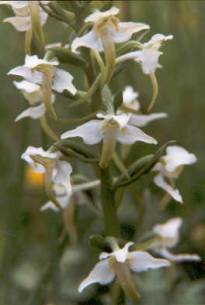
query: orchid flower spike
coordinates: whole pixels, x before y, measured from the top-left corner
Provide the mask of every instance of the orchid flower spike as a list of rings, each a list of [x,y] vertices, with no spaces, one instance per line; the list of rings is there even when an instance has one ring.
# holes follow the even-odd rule
[[[159,173],[154,177],[154,183],[159,187],[166,191],[173,199],[181,203],[183,202],[182,196],[181,195],[178,189],[174,187],[174,181],[180,174],[182,170],[184,165],[189,165],[194,164],[197,160],[196,156],[194,154],[190,153],[182,147],[178,146],[169,146],[166,151],[166,155],[162,157],[161,158],[159,162],[157,163],[153,169],[155,171]]]
[[[29,4],[37,1],[0,1],[0,5],[4,5],[2,4],[8,5],[11,7],[15,15],[14,17],[9,17],[4,19],[3,21],[11,24],[17,31],[21,32],[25,32],[31,29],[32,27],[31,13],[30,11]],[[46,23],[48,15],[39,7],[40,22],[42,26]],[[45,4],[47,4],[51,1],[39,1]]]
[[[166,223],[155,225],[152,230],[156,237],[154,241],[151,245],[150,249],[154,251],[154,252],[171,261],[179,262],[188,261],[200,261],[200,257],[198,255],[192,254],[175,254],[171,253],[168,249],[174,247],[178,243],[179,239],[179,230],[182,224],[182,219],[178,217],[174,218],[170,218]]]
[[[143,131],[136,127],[132,126],[128,123],[130,118],[130,114],[116,114],[116,115],[97,113],[97,120],[92,120],[87,122],[72,130],[70,130],[62,134],[61,137],[63,139],[69,138],[78,137],[82,138],[85,144],[92,145],[97,144],[103,141],[102,153],[101,157],[100,166],[102,167],[106,167],[111,159],[115,150],[116,142],[123,144],[132,144],[139,141],[151,144],[157,144],[157,141],[153,138],[144,133]]]
[[[78,37],[74,39],[71,48],[74,53],[80,47],[84,47],[93,49],[99,52],[104,51],[104,46],[105,40],[112,40],[113,43],[120,43],[128,41],[132,36],[133,34],[143,30],[146,30],[150,28],[148,25],[142,23],[128,22],[120,22],[117,16],[119,13],[119,8],[113,7],[106,11],[102,12],[97,10],[86,18],[85,21],[86,23],[89,22],[93,25],[92,29],[82,37]]]
[[[143,127],[147,125],[151,122],[162,118],[166,118],[168,114],[164,113],[159,113],[145,114],[141,114],[140,109],[140,104],[138,100],[139,95],[137,91],[134,91],[132,87],[130,86],[126,86],[123,92],[123,101],[122,105],[119,109],[118,111],[119,113],[123,112],[130,113],[131,115],[129,122],[132,125],[139,127]]]
[[[170,35],[166,36],[162,34],[155,34],[149,41],[141,45],[141,50],[130,52],[118,57],[117,62],[119,63],[127,60],[131,60],[133,59],[141,65],[143,73],[146,74],[151,74],[155,72],[157,68],[161,68],[162,67],[159,63],[159,58],[163,53],[159,50],[161,46],[165,41],[173,39],[173,35]]]
[[[79,287],[79,292],[81,292],[87,287],[92,284],[97,283],[104,285],[108,284],[113,281],[116,276],[119,283],[127,296],[131,298],[136,296],[137,292],[131,276],[131,271],[136,272],[140,272],[145,271],[149,269],[155,269],[165,267],[167,267],[171,264],[165,259],[158,259],[151,256],[148,252],[142,251],[129,251],[129,248],[135,243],[129,242],[122,248],[116,247],[115,251],[108,253],[101,253],[99,259],[101,260],[94,267],[91,271],[89,275],[83,280]]]
[[[43,211],[49,208],[55,210],[53,211],[58,211],[60,208],[63,209],[69,204],[72,193],[72,188],[70,178],[72,172],[72,168],[70,164],[64,160],[60,160],[61,154],[57,152],[44,151],[41,147],[37,147],[29,146],[26,150],[22,155],[21,158],[31,165],[34,170],[38,172],[45,173],[45,183],[48,183],[47,187],[51,187],[52,191],[51,198],[54,193],[55,202],[51,201],[47,202],[41,209]]]

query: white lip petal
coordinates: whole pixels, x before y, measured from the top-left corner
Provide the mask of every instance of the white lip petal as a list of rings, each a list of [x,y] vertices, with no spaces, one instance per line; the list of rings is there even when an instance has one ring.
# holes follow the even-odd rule
[[[181,195],[178,189],[175,189],[165,181],[164,177],[160,174],[158,174],[158,175],[154,177],[154,183],[159,187],[166,191],[172,198],[181,203],[183,202],[182,196]]]
[[[190,153],[182,147],[178,146],[169,146],[167,149],[167,154],[163,158],[165,161],[165,167],[167,171],[172,172],[179,166],[184,165],[189,165],[195,163],[197,160],[196,156],[194,154]]]
[[[171,261],[180,262],[189,261],[193,261],[198,262],[196,261],[201,261],[201,260],[200,256],[199,256],[195,254],[174,254],[170,253],[167,249],[163,249],[159,251],[160,254],[167,259]]]
[[[128,126],[119,131],[118,129],[117,136],[117,141],[123,144],[132,144],[136,142],[137,141],[139,141],[150,144],[157,144],[157,141],[153,138],[144,133],[143,131],[136,127],[132,126]]]
[[[28,108],[18,115],[15,120],[16,122],[24,118],[29,117],[33,119],[38,119],[44,115],[46,111],[46,109],[44,105],[45,104],[41,104],[41,105],[33,107]]]
[[[151,122],[160,119],[168,117],[166,113],[154,113],[152,114],[145,115],[137,114],[138,115],[133,114],[130,119],[129,122],[131,124],[138,127],[143,127],[147,125],[147,124]]]
[[[182,219],[179,217],[175,217],[177,218],[172,218],[170,219],[166,222],[162,224],[159,224],[153,227],[152,231],[163,238],[174,239],[178,239],[179,230],[182,224]]]
[[[56,91],[60,93],[62,93],[65,89],[74,95],[76,94],[77,90],[73,84],[72,85],[73,77],[69,72],[68,72],[61,69],[56,69],[55,72],[53,83],[53,84],[52,88]]]
[[[165,267],[171,266],[168,260],[163,259],[159,259],[155,258],[148,253],[149,252],[141,251],[134,251],[129,253],[129,265],[131,270],[135,272],[140,272],[145,271],[149,269],[155,269]]]
[[[117,7],[113,7],[108,10],[103,12],[102,12],[98,10],[97,10],[93,13],[86,17],[85,22],[91,22],[95,23],[96,22],[102,18],[108,17],[110,16],[114,16],[118,14],[119,13],[119,9]]]
[[[115,43],[120,43],[128,41],[132,36],[133,34],[143,30],[146,30],[150,28],[149,25],[141,23],[129,22],[120,22],[118,28],[119,26],[119,29],[114,31],[112,31],[112,37]]]
[[[92,284],[97,283],[104,285],[109,283],[113,280],[115,276],[113,272],[110,269],[108,260],[103,260],[95,265],[95,266],[90,273],[87,278],[85,278],[80,285],[78,290],[80,293],[87,287]]]
[[[20,16],[16,16],[12,17],[9,17],[4,19],[3,21],[7,23],[9,23],[18,31],[23,32],[28,31],[31,27],[31,17],[29,16],[22,17]]]
[[[99,52],[103,51],[103,47],[100,39],[96,36],[95,32],[91,30],[86,34],[80,37],[75,38],[72,43],[71,48],[73,52],[76,52],[77,49],[81,47],[84,47],[94,49]]]
[[[41,212],[43,212],[49,209],[53,210],[55,212],[59,212],[59,208],[51,201],[48,201],[47,203],[43,205],[40,209]]]
[[[102,138],[101,125],[101,121],[97,120],[92,120],[88,122],[84,124],[83,124],[76,128],[72,130],[66,132],[61,135],[61,139],[71,138],[75,137],[79,137],[83,139],[84,143],[88,144],[89,145],[93,145],[98,143],[101,142]]]
[[[143,49],[142,51],[138,51],[138,53],[135,59],[135,61],[139,62],[140,63],[144,74],[149,74],[154,73],[156,69],[161,67],[161,65],[159,63],[159,58],[162,53],[162,52],[159,51],[151,48],[146,48],[148,49]]]
[[[72,168],[70,164],[66,161],[64,161],[58,160],[56,166],[53,170],[52,180],[54,184],[54,191],[56,195],[57,200],[63,209],[68,205],[70,201],[70,197],[72,196],[72,188],[70,178],[70,176],[72,172]]]

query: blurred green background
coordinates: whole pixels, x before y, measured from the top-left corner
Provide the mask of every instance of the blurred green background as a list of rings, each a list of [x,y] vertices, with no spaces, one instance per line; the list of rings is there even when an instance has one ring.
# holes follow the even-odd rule
[[[17,33],[10,25],[1,23],[0,28],[0,131],[0,153],[0,186],[1,202],[0,225],[0,305],[52,304],[56,305],[91,304],[109,304],[105,293],[107,288],[97,287],[102,298],[95,298],[97,291],[93,288],[80,297],[77,292],[77,285],[93,264],[88,258],[93,251],[88,244],[88,236],[100,228],[95,218],[85,206],[78,207],[76,220],[79,225],[79,232],[87,227],[86,233],[79,233],[80,245],[68,248],[59,265],[56,247],[59,234],[60,221],[59,216],[51,213],[40,214],[39,208],[46,199],[41,186],[31,187],[26,182],[25,163],[19,158],[28,145],[42,145],[47,141],[42,135],[38,122],[26,119],[14,124],[14,118],[25,108],[26,103],[13,85],[6,73],[12,68],[23,63],[24,57],[24,41],[23,34]],[[182,231],[182,241],[178,249],[189,252],[196,252],[205,258],[205,154],[205,97],[205,1],[113,1],[121,10],[122,19],[148,23],[152,28],[145,38],[146,42],[154,33],[173,34],[175,39],[164,46],[164,53],[160,61],[164,68],[156,71],[160,89],[159,95],[154,111],[167,112],[169,115],[168,119],[154,123],[145,130],[159,140],[160,144],[173,139],[178,143],[197,155],[198,161],[196,165],[186,168],[178,182],[185,201],[183,207],[173,201],[163,214],[159,211],[158,202],[162,195],[161,191],[157,190],[149,180],[142,181],[139,187],[150,185],[150,191],[146,190],[145,197],[148,197],[144,213],[145,217],[139,231],[149,230],[155,222],[164,220],[174,215],[180,215],[185,219]],[[168,274],[161,271],[150,272],[137,276],[137,281],[142,297],[139,304],[166,304],[187,305],[204,304],[205,296],[205,266],[203,262],[196,265],[186,263],[180,265],[177,275],[173,271]],[[140,67],[128,63],[126,70],[113,81],[113,89],[118,90],[131,83],[139,93],[145,108],[151,95],[149,80],[141,72]],[[62,41],[67,43],[68,31],[52,18],[45,26],[47,43]],[[125,236],[131,234],[129,231],[136,218],[142,216],[138,210],[138,217],[133,217],[133,208],[129,206],[129,196],[126,200],[128,212],[121,217],[125,228]],[[154,150],[140,145],[135,152],[137,157]],[[9,15],[9,10],[2,6],[0,10],[0,20]],[[174,284],[168,289],[166,283],[174,276]],[[47,273],[46,265],[52,263],[52,268]],[[73,71],[78,79],[79,71]]]

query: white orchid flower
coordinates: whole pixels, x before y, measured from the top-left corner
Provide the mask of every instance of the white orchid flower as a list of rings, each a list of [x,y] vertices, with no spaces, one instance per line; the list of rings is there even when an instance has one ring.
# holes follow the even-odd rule
[[[170,264],[168,260],[162,259],[158,259],[151,256],[148,252],[142,251],[129,251],[129,247],[133,245],[133,242],[129,242],[121,249],[119,248],[111,253],[101,253],[100,258],[99,256],[100,261],[94,267],[91,271],[89,275],[82,282],[79,287],[79,292],[81,292],[87,287],[92,284],[97,283],[105,285],[113,281],[116,275],[119,283],[124,290],[127,283],[127,287],[131,285],[130,280],[130,271],[136,272],[140,272],[145,271],[149,269],[155,269],[163,267],[168,267]]]
[[[133,34],[143,30],[146,30],[150,28],[148,25],[142,23],[128,22],[120,22],[117,16],[119,13],[119,9],[113,6],[112,8],[104,12],[98,10],[93,13],[86,18],[84,22],[91,22],[93,25],[92,29],[82,37],[78,37],[74,39],[71,48],[74,53],[80,47],[84,47],[94,49],[99,52],[104,50],[103,42],[104,38],[111,40],[114,43],[120,43],[125,42],[129,40]]]
[[[166,36],[162,34],[155,34],[149,41],[141,45],[141,50],[130,52],[118,57],[117,62],[122,62],[128,60],[134,59],[136,62],[140,63],[144,74],[151,74],[155,72],[157,68],[161,68],[161,66],[159,63],[159,58],[163,53],[159,50],[161,46],[165,41],[173,39],[173,35],[170,35]]]
[[[62,134],[61,137],[63,139],[69,138],[78,137],[82,138],[85,144],[92,145],[97,144],[103,141],[102,154],[100,163],[102,167],[106,166],[111,159],[115,148],[116,142],[123,144],[132,144],[138,141],[144,142],[150,144],[157,144],[157,141],[153,138],[144,133],[143,131],[136,127],[132,126],[128,123],[130,118],[130,114],[119,114],[113,115],[109,114],[105,115],[101,113],[97,113],[97,120],[92,120],[72,130],[70,130]]]
[[[43,150],[41,147],[37,147],[29,146],[26,150],[22,155],[21,158],[27,162],[31,166],[34,171],[45,174],[45,181],[46,179],[46,175],[49,175],[49,182],[52,187],[52,191],[56,198],[56,202],[49,201],[41,207],[40,211],[44,211],[50,209],[56,212],[60,210],[59,208],[65,209],[71,201],[73,195],[78,194],[84,191],[94,188],[98,187],[100,184],[100,180],[96,180],[78,184],[71,184],[71,177],[72,169],[71,165],[67,162],[60,159],[62,155],[60,152],[52,152]],[[55,205],[57,200],[59,206]]]
[[[201,258],[197,255],[193,254],[175,254],[171,253],[168,249],[174,247],[178,243],[179,239],[179,230],[182,224],[182,219],[178,217],[174,218],[172,218],[166,222],[162,224],[159,224],[153,227],[152,231],[156,235],[156,239],[155,240],[151,246],[151,248],[154,252],[159,254],[163,257],[171,261],[181,262],[184,261],[199,261],[200,259]]]
[[[15,15],[14,17],[9,17],[4,19],[3,21],[11,24],[16,30],[21,32],[25,32],[31,29],[32,28],[31,13],[30,15],[29,3],[34,2],[36,1],[0,1],[0,5],[2,4],[9,5],[12,9]],[[40,21],[42,26],[46,23],[48,15],[39,7]],[[47,5],[49,1],[40,1],[43,3]]]
[[[33,169],[49,175],[49,182],[52,186],[52,190],[60,208],[64,209],[69,204],[72,193],[72,189],[71,185],[70,176],[72,172],[72,168],[70,164],[64,160],[60,160],[61,155],[59,152],[55,153],[47,151],[44,151],[40,146],[39,148],[35,147],[29,146],[26,150],[20,157],[33,167]],[[49,200],[41,209],[42,211],[50,208],[55,211],[59,210],[55,203]],[[34,160],[32,157],[40,157],[39,161]]]
[[[14,85],[15,85],[17,89],[19,89],[25,98],[29,103],[31,106],[18,115],[15,121],[18,121],[26,117],[30,117],[34,119],[38,119],[42,117],[45,113],[46,112],[46,108],[44,104],[43,103],[43,96],[42,89],[40,85],[23,80],[23,81],[18,82],[14,81]],[[52,95],[52,103],[54,103],[55,99],[55,95]]]
[[[132,87],[130,86],[126,86],[123,92],[123,101],[122,105],[119,110],[119,114],[120,113],[122,109],[123,112],[131,113],[131,114],[129,122],[130,124],[138,127],[143,127],[150,123],[151,122],[162,118],[166,118],[168,114],[164,113],[161,113],[143,114],[140,113],[140,104],[138,100],[139,95],[137,91],[134,91]]]
[[[49,70],[52,77],[52,89],[60,93],[61,93],[65,90],[69,91],[71,94],[75,95],[76,91],[77,91],[75,87],[72,83],[73,79],[73,76],[68,72],[58,68],[55,67],[60,63],[56,60],[49,61],[45,59],[41,59],[36,55],[26,55],[25,58],[25,64],[12,69],[8,72],[8,75],[11,75],[20,76],[26,80],[27,81],[36,84],[42,84],[45,71]]]
[[[178,177],[182,170],[184,165],[189,165],[194,164],[197,160],[196,156],[194,154],[190,153],[182,147],[178,146],[169,146],[166,151],[166,155],[162,157],[161,157],[160,161],[156,164],[153,170],[158,172],[157,176],[154,177],[154,183],[159,187],[166,191],[171,197],[177,201],[182,203],[183,201],[182,197],[179,191],[179,190],[174,187],[174,180]]]

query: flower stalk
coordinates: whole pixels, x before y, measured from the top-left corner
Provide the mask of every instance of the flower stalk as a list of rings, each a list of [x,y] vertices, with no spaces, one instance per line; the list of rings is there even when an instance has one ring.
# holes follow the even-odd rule
[[[115,200],[115,194],[112,190],[112,184],[110,172],[110,167],[106,167],[108,168],[101,168],[100,172],[101,176],[101,201],[104,219],[104,224],[106,235],[108,235],[118,237],[120,233],[120,229],[119,222],[117,216],[117,210]]]

